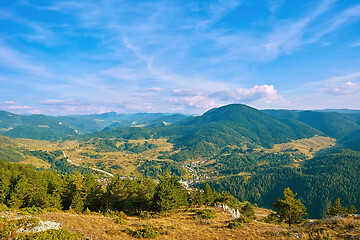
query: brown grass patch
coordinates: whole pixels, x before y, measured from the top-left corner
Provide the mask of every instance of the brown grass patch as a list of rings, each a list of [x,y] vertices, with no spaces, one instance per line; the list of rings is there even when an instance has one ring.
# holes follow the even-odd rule
[[[306,138],[300,139],[286,143],[279,144],[275,144],[270,150],[272,152],[279,152],[287,150],[295,150],[296,152],[305,154],[308,157],[313,157],[316,152],[322,149],[328,148],[334,146],[336,142],[336,140],[332,138],[328,137],[320,136],[315,136],[311,138]]]

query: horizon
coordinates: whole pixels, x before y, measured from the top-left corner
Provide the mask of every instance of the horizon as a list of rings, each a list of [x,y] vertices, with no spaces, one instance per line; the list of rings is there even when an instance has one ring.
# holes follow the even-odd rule
[[[200,116],[214,108],[220,108],[229,105],[239,104],[237,103],[229,103],[231,104],[227,104],[209,109],[204,112],[198,114],[194,113],[169,112],[142,112],[124,113],[120,113],[115,111],[103,112],[97,112],[82,114],[78,114],[76,113],[72,114],[62,115],[38,113],[17,113],[5,110],[0,109],[0,111],[4,111],[19,115],[42,115],[54,117],[58,117],[62,116],[69,117],[76,116],[95,115],[99,115],[111,113],[114,113],[118,115],[125,114],[123,115],[130,114],[128,115],[135,114],[165,114],[172,115],[181,114],[187,116]],[[296,109],[274,108],[268,108],[260,109],[254,108],[260,111],[267,110],[277,110],[298,111],[324,111],[329,112],[350,111],[359,111],[360,113],[360,109],[354,109],[344,108],[332,109],[328,108],[322,109]],[[241,104],[247,106],[252,107],[250,106],[245,104]]]
[[[160,113],[201,114],[213,108],[229,104],[244,104],[259,109],[319,110],[330,109],[360,109],[360,20],[360,3],[331,0],[307,1],[268,0],[255,3],[251,1],[203,1],[199,2],[177,1],[154,1],[138,2],[98,1],[90,0],[79,2],[73,0],[57,1],[44,1],[20,0],[0,3],[0,109],[18,114],[42,114],[54,116],[94,114],[110,112],[125,113]]]

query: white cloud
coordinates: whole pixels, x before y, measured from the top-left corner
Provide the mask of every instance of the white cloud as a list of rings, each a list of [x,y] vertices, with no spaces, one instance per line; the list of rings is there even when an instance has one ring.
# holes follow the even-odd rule
[[[149,88],[145,88],[145,91],[156,92],[162,92],[166,91],[162,88],[158,87],[153,87]]]
[[[174,97],[170,98],[169,101],[170,103],[175,105],[182,106],[182,109],[190,107],[192,108],[201,109],[207,109],[216,107],[219,104],[216,104],[215,100],[210,98],[206,96],[200,95],[196,95],[194,96],[190,96]]]
[[[171,92],[172,97],[168,99],[170,103],[176,105],[181,106],[184,108],[188,107],[202,109],[207,109],[219,106],[228,103],[255,103],[263,105],[275,103],[280,104],[286,102],[277,92],[273,85],[262,85],[260,86],[255,86],[251,88],[246,88],[228,89],[217,91],[206,91],[194,89],[180,90],[178,89]]]
[[[25,105],[22,105],[14,101],[2,101],[4,102],[0,102],[0,109],[9,111],[18,110],[24,111],[28,110],[33,109],[33,107]]]
[[[34,108],[29,106],[23,105],[12,105],[10,106],[9,106],[5,109],[12,110],[26,110]]]
[[[18,104],[14,101],[4,101],[3,104],[11,105],[16,104]]]
[[[37,101],[41,104],[52,105],[79,105],[80,103],[73,100],[64,100],[52,99],[46,99],[48,100],[43,100]]]
[[[343,95],[360,94],[360,83],[356,83],[349,81],[347,81],[347,82],[339,84],[331,84],[325,87],[326,88],[322,88],[318,91],[321,93],[325,93],[333,95]]]
[[[263,101],[266,103],[271,103],[282,100],[282,97],[278,94],[273,85],[263,85],[259,86],[255,86],[251,88],[247,89],[245,88],[229,89],[215,92],[210,95],[212,97],[217,98],[223,101],[235,101],[240,102],[238,101],[244,102]]]

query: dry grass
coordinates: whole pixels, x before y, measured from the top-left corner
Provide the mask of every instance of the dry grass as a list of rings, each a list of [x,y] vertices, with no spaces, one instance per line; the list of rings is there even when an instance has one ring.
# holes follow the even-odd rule
[[[182,210],[169,216],[149,219],[141,219],[133,216],[126,219],[127,225],[122,225],[118,224],[112,219],[98,214],[90,215],[79,215],[62,212],[50,212],[36,216],[38,219],[59,222],[62,228],[66,229],[74,233],[83,233],[90,239],[102,239],[106,240],[115,239],[135,239],[124,232],[126,228],[136,230],[147,225],[151,225],[157,228],[162,227],[165,234],[158,237],[159,240],[164,239],[203,240],[214,239],[296,239],[308,239],[311,232],[315,238],[319,234],[323,237],[329,235],[332,240],[343,239],[360,239],[360,217],[350,216],[346,218],[337,218],[322,220],[318,220],[295,226],[290,229],[286,224],[278,225],[265,223],[257,221],[250,223],[244,223],[242,229],[231,229],[227,228],[228,222],[231,220],[228,213],[215,209],[217,218],[209,220],[201,220],[192,218],[195,213],[189,210]],[[255,208],[255,212],[258,220],[272,211],[267,209]],[[0,216],[12,219],[19,217],[27,217],[7,212],[3,212]]]
[[[42,150],[46,151],[63,150],[72,149],[78,146],[79,145],[78,141],[74,140],[68,141],[61,141],[53,142],[42,140],[27,139],[19,138],[12,138],[12,140],[20,146],[33,150]]]
[[[331,147],[335,145],[336,141],[335,139],[328,137],[319,136],[315,136],[311,138],[306,138],[300,139],[286,143],[278,144],[276,144],[269,150],[273,152],[278,152],[288,150],[297,150],[296,152],[305,154],[308,157],[313,157],[316,152],[322,149]]]
[[[157,239],[181,239],[185,240],[204,239],[264,239],[287,239],[284,233],[288,231],[286,227],[259,222],[244,224],[244,228],[236,230],[227,228],[228,222],[231,220],[228,214],[217,210],[216,219],[206,220],[193,220],[194,212],[186,211],[181,211],[170,216],[152,219],[141,219],[137,217],[128,217],[127,221],[128,225],[122,225],[116,224],[114,220],[100,215],[74,215],[67,213],[49,213],[39,216],[48,220],[60,222],[62,227],[72,232],[79,232],[95,239],[135,239],[122,231],[128,228],[135,230],[149,224],[155,227],[163,227],[168,234],[159,236]],[[119,235],[111,235],[106,232],[109,231],[117,233]]]
[[[23,161],[19,163],[25,164],[29,164],[37,168],[43,167],[47,169],[51,167],[51,165],[43,160],[35,157],[30,156],[26,156],[26,159]]]
[[[108,168],[116,164],[120,165],[123,168],[119,170],[108,169],[106,170],[114,174],[139,176],[141,174],[136,170],[138,165],[139,161],[145,160],[158,160],[161,151],[171,151],[173,148],[173,144],[170,143],[164,138],[160,139],[149,139],[133,140],[129,140],[129,142],[135,144],[139,143],[142,144],[146,141],[151,144],[155,144],[159,147],[152,149],[150,149],[141,153],[121,152],[122,151],[110,152],[95,152],[93,146],[87,145],[79,148],[78,144],[66,150],[66,155],[70,158],[72,162],[80,165],[89,164],[95,167],[96,163],[103,162],[105,167]],[[92,159],[84,156],[80,153],[85,153],[96,154],[102,156],[98,159]],[[124,143],[119,141],[116,146],[118,146]]]

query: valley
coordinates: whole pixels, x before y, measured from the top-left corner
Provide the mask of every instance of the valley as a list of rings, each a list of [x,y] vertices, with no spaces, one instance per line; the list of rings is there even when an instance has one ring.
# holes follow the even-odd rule
[[[105,189],[114,185],[118,179],[130,189],[140,183],[139,190],[143,191],[141,184],[150,184],[149,192],[167,174],[174,175],[189,192],[188,200],[192,207],[197,198],[197,189],[205,189],[207,185],[220,194],[219,201],[227,201],[228,196],[235,197],[237,206],[249,202],[258,207],[269,209],[285,188],[290,187],[306,207],[310,219],[318,219],[326,217],[328,208],[339,197],[346,208],[355,207],[360,209],[360,186],[358,176],[360,169],[360,154],[357,150],[358,137],[356,133],[360,128],[358,115],[341,113],[322,113],[322,127],[311,126],[292,118],[278,118],[248,106],[232,104],[209,111],[200,116],[181,117],[171,124],[147,126],[113,127],[91,133],[70,135],[53,140],[0,136],[0,159],[14,164],[22,164],[35,167],[37,171],[52,170],[65,182],[70,178],[75,178],[76,191],[83,196],[90,194],[92,190],[82,190],[81,184],[76,182],[84,176],[83,182],[89,175],[95,181],[100,195],[110,202],[93,209],[97,212],[110,206],[114,209],[125,211],[131,216],[141,214],[138,210],[134,214],[129,206],[143,200],[129,200],[123,195],[120,210],[110,204],[118,197],[106,199],[116,193]],[[269,226],[262,223],[251,223],[249,229],[257,239],[272,239],[265,236]],[[69,210],[69,206],[74,204],[76,194],[72,193],[70,200],[65,190],[59,187],[59,192],[63,210]],[[11,186],[3,195],[4,203],[14,207],[11,193]],[[346,136],[334,130],[334,126],[342,126],[344,119],[352,122],[346,125]],[[229,220],[223,217],[214,222],[214,228],[223,229]],[[71,221],[68,215],[55,215],[55,219],[65,218],[64,222]],[[309,235],[309,231],[302,227],[298,231],[303,235]],[[218,234],[233,234],[226,228],[226,232],[211,232],[214,236]],[[284,229],[274,235],[274,239],[281,239]],[[85,211],[85,206],[81,205],[77,213]],[[331,121],[324,120],[325,114],[329,114]],[[285,113],[272,110],[271,115]],[[175,235],[183,233],[179,226]],[[149,205],[152,201],[144,192],[145,195]],[[160,223],[150,221],[154,226]],[[79,232],[89,231],[82,228]],[[174,217],[182,219],[182,215]],[[249,234],[246,229],[243,234]],[[337,236],[338,231],[332,235]]]

